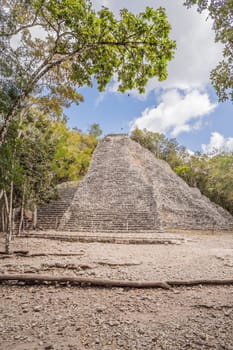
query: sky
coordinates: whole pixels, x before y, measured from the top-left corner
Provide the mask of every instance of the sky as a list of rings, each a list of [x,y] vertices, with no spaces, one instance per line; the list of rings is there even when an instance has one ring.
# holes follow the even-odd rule
[[[109,8],[117,15],[122,8],[126,8],[135,13],[141,12],[148,6],[156,8],[161,6],[166,8],[168,20],[172,27],[171,38],[175,40],[177,47],[174,59],[168,64],[168,79],[163,82],[158,82],[156,78],[149,81],[144,95],[139,95],[135,90],[124,94],[117,92],[116,82],[113,80],[107,88],[105,92],[99,93],[94,82],[93,88],[83,88],[78,91],[84,96],[84,102],[78,106],[74,105],[64,111],[68,118],[68,125],[86,131],[91,124],[98,123],[103,131],[103,135],[111,133],[130,133],[135,127],[165,134],[169,138],[176,138],[179,143],[191,151],[198,151],[211,153],[216,149],[229,151],[233,150],[233,105],[231,101],[219,103],[214,90],[211,86],[209,78],[210,71],[215,67],[222,56],[222,46],[214,42],[214,33],[211,20],[207,19],[208,13],[198,13],[195,8],[190,9],[184,8],[182,0],[104,0],[92,0],[93,5],[97,9],[103,5]]]

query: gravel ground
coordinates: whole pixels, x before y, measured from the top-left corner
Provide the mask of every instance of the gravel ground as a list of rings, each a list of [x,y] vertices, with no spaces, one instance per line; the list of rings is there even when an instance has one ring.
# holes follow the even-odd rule
[[[56,241],[47,239],[25,238],[16,239],[13,244],[12,250],[28,250],[30,254],[35,254],[39,253],[48,254],[47,256],[29,257],[14,256],[10,258],[0,259],[0,273],[34,273],[58,275],[64,275],[103,278],[121,279],[128,280],[156,280],[160,281],[176,279],[202,279],[207,278],[212,279],[229,278],[233,278],[233,234],[205,235],[200,236],[188,234],[188,236],[180,235],[174,235],[181,240],[174,244],[147,244],[143,245],[139,244],[115,244],[67,242]],[[72,254],[68,256],[57,256],[51,254]]]
[[[129,289],[117,288],[113,289],[69,287],[0,285],[0,350],[63,350],[80,350],[84,349],[103,350],[198,349],[233,349],[233,286],[198,287],[174,288],[170,290],[152,289]],[[147,280],[162,281],[176,279],[212,279],[233,278],[233,234],[204,235],[190,234],[188,236],[180,235],[184,240],[175,244],[140,245],[63,242],[41,239],[15,239],[12,250],[28,250],[30,254],[48,254],[44,256],[23,257],[14,255],[8,258],[0,253],[0,274],[22,273],[73,276],[130,280]],[[67,254],[59,257],[58,254]]]

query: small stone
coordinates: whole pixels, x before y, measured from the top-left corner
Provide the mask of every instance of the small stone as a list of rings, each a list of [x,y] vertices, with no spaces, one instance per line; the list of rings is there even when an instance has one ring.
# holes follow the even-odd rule
[[[54,349],[54,346],[51,344],[47,345],[46,345],[44,349],[46,350],[50,350]]]
[[[15,335],[14,338],[15,340],[19,340],[20,339],[20,335]]]
[[[119,324],[119,322],[118,321],[110,320],[108,324],[111,326],[118,326]]]
[[[41,306],[34,306],[33,309],[34,312],[40,312],[41,310]]]
[[[231,315],[232,311],[230,310],[228,310],[224,312],[224,315],[228,317],[229,316]]]
[[[97,306],[96,311],[96,312],[100,313],[104,311],[105,311],[106,308],[104,306],[100,305],[101,306]]]

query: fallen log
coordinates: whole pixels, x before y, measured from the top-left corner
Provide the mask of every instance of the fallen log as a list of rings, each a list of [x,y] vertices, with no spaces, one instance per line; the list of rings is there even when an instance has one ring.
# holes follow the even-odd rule
[[[7,254],[0,252],[0,259],[5,259],[15,257],[15,256],[20,257],[27,258],[46,257],[50,256],[61,257],[71,257],[82,256],[86,254],[84,253],[34,253],[30,254],[29,252],[25,252],[15,251],[10,254]]]
[[[233,305],[219,305],[213,304],[215,305],[201,304],[196,304],[191,306],[199,309],[200,308],[212,309],[217,310],[229,309],[233,309]]]
[[[233,279],[201,279],[197,280],[179,280],[169,281],[165,282],[167,283],[171,286],[187,286],[206,285],[233,285]]]
[[[12,281],[19,282],[32,285],[33,284],[37,284],[35,285],[42,284],[64,284],[85,286],[102,287],[110,288],[114,287],[133,288],[157,288],[170,289],[170,286],[165,282],[156,282],[144,281],[146,282],[134,281],[113,280],[95,279],[69,276],[65,277],[55,276],[33,275],[7,275],[3,274],[5,275],[0,275],[0,283]]]
[[[28,255],[29,253],[29,251],[23,250],[19,250],[11,252],[7,255],[12,256],[13,254],[24,255]],[[0,252],[0,256],[3,255],[7,254],[4,252]]]
[[[85,254],[83,253],[33,253],[35,254],[30,254],[25,257],[31,257],[29,258],[34,257],[50,256],[65,257],[71,257],[82,256]]]
[[[84,286],[101,287],[110,288],[114,287],[127,288],[158,288],[169,289],[173,287],[187,286],[206,285],[233,285],[233,279],[223,279],[225,280],[212,279],[186,280],[179,280],[159,282],[155,281],[135,281],[113,280],[96,279],[79,277],[67,276],[58,276],[32,275],[27,274],[23,275],[5,275],[0,275],[0,284],[6,282],[14,281],[16,284],[21,283],[33,285],[44,284],[59,284],[63,285],[64,284]]]

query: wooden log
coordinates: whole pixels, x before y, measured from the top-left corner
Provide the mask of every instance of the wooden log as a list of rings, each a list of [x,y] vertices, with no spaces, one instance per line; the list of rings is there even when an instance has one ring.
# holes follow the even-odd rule
[[[165,282],[153,281],[135,281],[113,280],[96,279],[79,277],[67,276],[58,276],[32,275],[27,274],[21,275],[7,275],[3,274],[5,275],[0,275],[0,283],[12,281],[19,282],[32,285],[33,284],[64,284],[86,286],[101,287],[110,288],[114,287],[127,288],[158,288],[169,289],[172,287],[183,286],[210,285],[233,285],[233,279],[226,279],[222,280],[214,279],[184,280],[164,281]]]
[[[66,283],[72,285],[90,286],[112,288],[112,287],[135,288],[157,288],[170,289],[170,286],[165,282],[135,281],[112,280],[96,279],[77,277],[70,276],[64,277],[57,276],[31,275],[7,275],[3,274],[5,275],[0,275],[0,283],[12,281],[21,282],[32,284],[62,284]]]
[[[29,251],[18,250],[10,253],[7,257],[10,258],[16,256],[28,258],[40,257],[55,256],[61,257],[78,256],[82,256],[85,254],[83,253],[40,253],[30,254]],[[6,253],[0,251],[0,259],[2,259],[6,258]]]
[[[233,285],[233,279],[200,279],[198,280],[181,280],[167,281],[167,283],[171,286],[187,286],[206,285]]]

